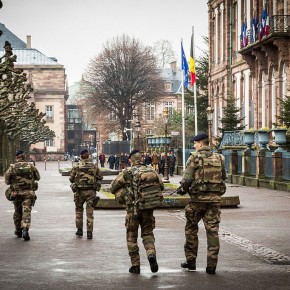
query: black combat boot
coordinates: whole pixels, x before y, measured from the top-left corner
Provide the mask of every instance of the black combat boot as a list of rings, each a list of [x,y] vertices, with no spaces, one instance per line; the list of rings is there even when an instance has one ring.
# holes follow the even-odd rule
[[[132,273],[136,274],[140,274],[140,265],[136,266],[132,266],[129,268],[129,272]]]
[[[211,274],[215,274],[216,269],[217,268],[213,266],[210,266],[206,267],[206,273]]]
[[[87,239],[92,239],[93,238],[93,234],[92,231],[87,231]]]
[[[16,229],[14,232],[15,234],[18,238],[22,238],[22,229]]]
[[[22,236],[24,240],[25,241],[29,241],[30,239],[29,232],[27,231],[30,231],[26,228],[24,228],[22,232]]]
[[[83,229],[81,228],[77,228],[77,232],[75,233],[76,235],[81,237],[82,235],[83,237]]]
[[[151,272],[156,273],[154,272],[158,272],[158,264],[156,258],[157,257],[153,254],[151,254],[148,256],[148,260],[150,264]]]
[[[196,269],[196,260],[194,260],[196,259],[192,260],[181,263],[181,267],[184,268],[186,268],[191,271],[195,271]]]

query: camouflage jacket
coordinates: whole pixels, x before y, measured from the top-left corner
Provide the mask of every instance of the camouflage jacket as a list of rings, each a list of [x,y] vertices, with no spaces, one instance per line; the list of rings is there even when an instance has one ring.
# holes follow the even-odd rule
[[[90,161],[87,159],[80,159],[82,160],[78,164],[74,166],[71,172],[70,177],[69,179],[71,183],[75,183],[78,187],[79,188],[90,189],[94,189],[99,190],[101,186],[100,182],[103,178],[103,176],[101,170],[97,167]]]
[[[204,158],[212,156],[213,152],[207,147],[203,147],[203,148],[191,154],[187,161],[186,166],[181,183],[184,190],[190,194],[192,201],[197,202],[220,202],[221,196],[225,193],[218,191],[221,186],[225,188],[224,180],[226,179],[226,173],[224,163],[224,156],[214,153],[220,158],[221,162],[220,175],[219,179],[216,184],[210,184],[210,190],[206,191],[199,191],[198,189],[192,190],[194,189],[196,184],[200,182],[198,179],[200,169],[200,158],[198,157]],[[218,187],[219,189],[215,189]]]
[[[40,175],[36,167],[32,164],[28,162],[27,162],[23,159],[19,159],[15,164],[11,164],[5,174],[5,183],[12,186],[13,189],[17,191],[18,190],[22,191],[27,190],[36,190],[34,186],[35,184],[37,185],[35,181],[41,180],[40,179]],[[17,175],[16,170],[20,167],[27,167],[28,171],[28,173],[24,176]]]

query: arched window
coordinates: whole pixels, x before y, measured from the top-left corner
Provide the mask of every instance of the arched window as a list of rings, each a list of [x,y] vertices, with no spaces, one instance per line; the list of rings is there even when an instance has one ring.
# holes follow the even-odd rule
[[[261,119],[262,123],[262,127],[266,127],[266,98],[265,81],[265,74],[263,71],[262,75],[262,79],[261,96],[261,109],[262,121]]]
[[[282,97],[284,100],[287,94],[287,79],[286,66],[287,65],[283,64],[282,77]]]
[[[274,127],[273,123],[276,123],[277,121],[277,108],[276,101],[277,103],[276,96],[276,89],[275,76],[275,72],[273,68],[272,72],[271,87],[271,103],[272,111],[271,115],[272,123],[272,127]]]

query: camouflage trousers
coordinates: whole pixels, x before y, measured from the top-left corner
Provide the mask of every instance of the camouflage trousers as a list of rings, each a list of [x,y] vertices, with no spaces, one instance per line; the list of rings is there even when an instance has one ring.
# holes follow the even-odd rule
[[[28,229],[30,228],[31,220],[32,200],[35,194],[33,191],[27,190],[18,193],[15,200],[13,201],[14,207],[14,213],[13,218],[16,231],[22,228],[26,228]]]
[[[93,200],[96,194],[95,190],[79,190],[79,192],[75,193],[74,196],[75,208],[76,218],[75,223],[76,221],[76,228],[83,228],[83,221],[84,203],[86,203],[86,207],[87,225],[87,231],[93,231],[93,225],[94,217],[93,212],[94,214]]]
[[[139,210],[135,216],[132,211],[127,211],[126,220],[125,224],[127,233],[126,235],[127,241],[127,246],[132,266],[136,266],[140,265],[140,260],[139,249],[137,239],[138,241],[138,233],[139,225],[141,228],[141,235],[143,242],[144,247],[146,251],[147,255],[153,254],[156,255],[155,245],[155,241],[153,231],[155,227],[155,218],[153,214],[153,209],[147,209],[145,210]]]
[[[196,259],[198,250],[198,222],[202,219],[205,227],[207,238],[207,266],[211,266],[216,267],[218,259],[219,248],[220,248],[218,232],[219,231],[220,215],[220,203],[196,203],[198,202],[188,204],[185,209],[185,214],[187,221],[186,220],[185,233],[186,241],[184,247],[186,259],[188,261]]]

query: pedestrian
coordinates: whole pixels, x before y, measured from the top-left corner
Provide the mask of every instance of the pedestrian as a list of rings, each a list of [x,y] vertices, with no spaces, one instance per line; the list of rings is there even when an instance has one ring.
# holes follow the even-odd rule
[[[107,163],[109,163],[109,167],[110,169],[114,169],[115,161],[115,157],[111,152],[111,154],[108,159]]]
[[[100,155],[99,156],[99,160],[102,168],[103,166],[104,168],[105,160],[106,160],[105,155],[102,151]]]
[[[134,150],[130,153],[129,157],[132,167],[124,170],[120,173],[111,184],[111,191],[115,196],[117,201],[122,204],[126,204],[126,211],[127,211],[125,223],[127,234],[127,245],[132,266],[128,269],[130,273],[140,274],[140,259],[138,243],[137,242],[139,225],[141,228],[141,235],[152,273],[158,271],[158,265],[156,257],[155,241],[153,231],[155,227],[155,218],[153,212],[155,207],[160,206],[163,198],[162,193],[164,186],[160,177],[154,169],[150,166],[145,166],[141,164],[141,154],[139,150]]]
[[[162,174],[160,175],[164,176],[165,160],[165,153],[161,153],[159,157],[159,166],[158,164],[159,170],[159,174]]]
[[[145,165],[151,165],[152,163],[152,159],[149,153],[145,153],[144,162]]]
[[[220,219],[220,205],[221,197],[225,192],[226,189],[224,181],[226,178],[226,174],[223,156],[217,153],[213,153],[209,146],[208,133],[201,133],[192,138],[196,152],[193,152],[187,161],[186,166],[181,183],[181,187],[178,193],[181,194],[189,193],[192,201],[186,206],[185,211],[186,220],[185,233],[186,240],[184,246],[186,261],[181,264],[181,267],[192,271],[196,270],[196,261],[198,249],[198,222],[202,219],[205,227],[207,238],[207,263],[206,272],[209,274],[215,274],[218,260],[219,247],[219,237],[218,235]]]
[[[125,165],[126,162],[124,153],[122,152],[120,155],[120,168],[121,170],[125,169],[125,167],[126,163]]]
[[[159,173],[159,165],[158,167],[159,163],[159,158],[155,150],[152,155],[152,163],[153,167],[157,173],[158,171]]]
[[[36,165],[34,160],[31,158],[30,158],[29,162],[35,166]]]
[[[174,153],[174,151],[170,151],[169,158],[169,172],[170,176],[173,176],[174,170],[175,169],[176,157]]]
[[[120,156],[117,154],[115,154],[115,170],[119,170]]]
[[[100,182],[103,178],[102,174],[99,168],[95,166],[95,164],[89,160],[89,153],[87,149],[85,149],[80,152],[80,162],[74,166],[71,172],[69,180],[72,184],[71,187],[74,193],[75,210],[76,218],[76,226],[77,230],[76,235],[80,237],[83,236],[83,219],[84,203],[86,203],[87,229],[87,239],[93,239],[93,224],[94,216],[93,214],[95,206],[99,199],[95,192],[100,190],[101,186]]]
[[[40,176],[38,171],[36,167],[29,162],[25,162],[25,152],[19,149],[16,153],[16,164],[11,164],[5,174],[5,183],[9,185],[13,198],[14,210],[14,214],[13,218],[15,227],[15,235],[20,238],[22,237],[26,241],[30,240],[29,232],[31,221],[31,211],[36,199],[35,191],[37,190],[38,186],[36,181],[40,180]]]

